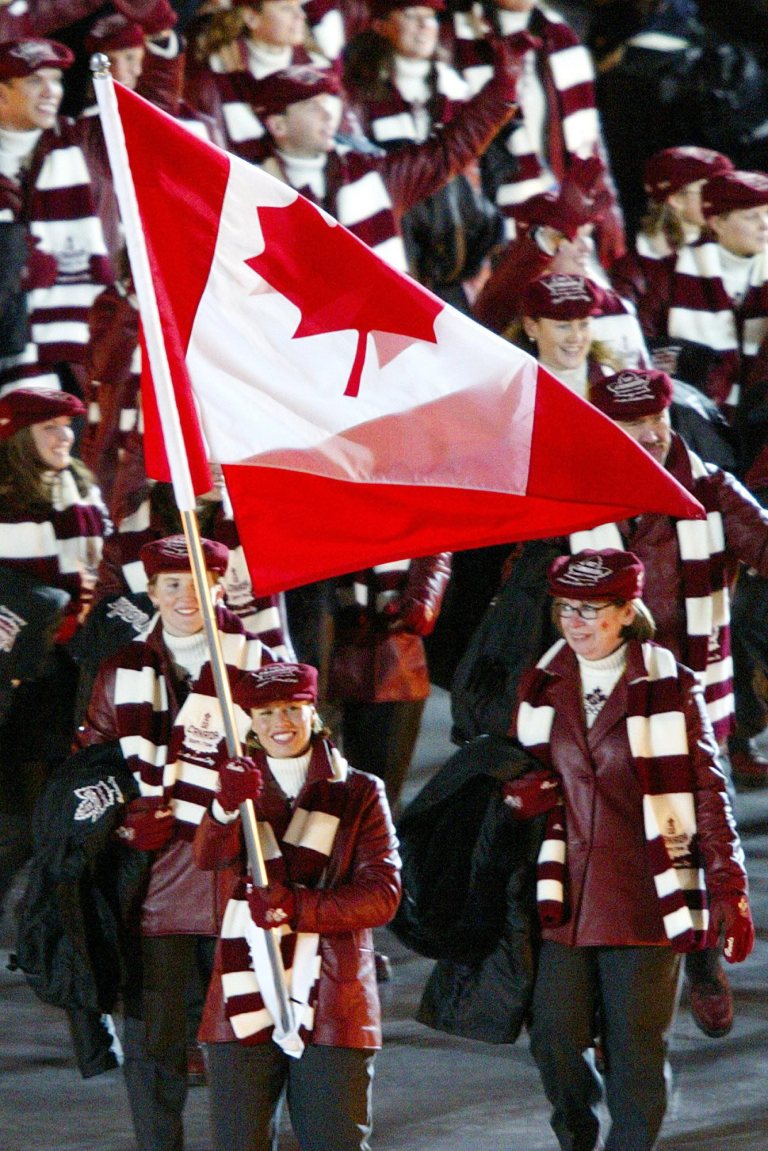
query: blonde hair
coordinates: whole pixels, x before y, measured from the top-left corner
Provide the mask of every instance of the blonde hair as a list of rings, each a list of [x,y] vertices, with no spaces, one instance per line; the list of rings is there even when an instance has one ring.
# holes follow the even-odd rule
[[[645,642],[653,639],[656,633],[656,624],[651,612],[642,599],[636,598],[629,601],[635,610],[635,615],[632,621],[622,629],[621,636],[626,640],[636,640],[640,642]]]
[[[650,236],[662,235],[672,250],[677,251],[686,244],[685,232],[683,224],[674,208],[667,202],[659,203],[651,200],[646,214],[642,218],[640,227],[642,232]]]

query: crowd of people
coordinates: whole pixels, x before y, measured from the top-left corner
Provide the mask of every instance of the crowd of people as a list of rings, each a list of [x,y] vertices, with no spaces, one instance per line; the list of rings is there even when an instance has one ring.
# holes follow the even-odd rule
[[[730,806],[734,788],[768,788],[768,764],[753,742],[768,724],[768,404],[768,43],[748,41],[696,0],[616,0],[565,5],[580,16],[583,38],[556,8],[536,0],[208,0],[0,0],[0,910],[24,863],[32,866],[20,908],[19,961],[40,994],[67,1010],[82,1074],[123,1066],[139,1151],[182,1151],[185,1092],[193,1075],[210,1080],[213,1139],[219,1151],[269,1151],[285,1098],[302,1149],[368,1148],[374,1056],[382,1035],[376,983],[391,976],[386,957],[373,952],[372,930],[393,920],[400,896],[396,818],[431,683],[453,688],[455,740],[471,751],[477,733],[515,742],[526,769],[496,783],[494,827],[505,843],[538,837],[536,963],[525,1014],[561,1148],[652,1151],[665,1112],[665,1062],[684,961],[695,1022],[715,1039],[731,1030],[735,1006],[722,962],[746,959],[753,943],[746,872]],[[546,542],[410,558],[264,597],[252,585],[221,469],[196,512],[243,754],[232,756],[204,630],[204,608],[171,486],[148,478],[144,469],[139,316],[88,60],[105,54],[114,77],[203,138],[273,175],[328,211],[389,264],[530,354],[565,386],[616,423],[704,505],[704,521],[647,514]],[[515,641],[493,665],[470,638],[500,606]],[[583,1053],[599,1050],[613,1125],[603,1145],[596,1111],[601,1075]],[[265,887],[252,874],[250,811],[267,861]],[[628,97],[641,82],[659,92],[652,121]],[[711,101],[724,87],[743,116],[739,132]],[[291,1026],[281,1013],[280,967],[289,981]],[[494,674],[466,676],[466,658]],[[120,1005],[122,1046],[110,1018]]]

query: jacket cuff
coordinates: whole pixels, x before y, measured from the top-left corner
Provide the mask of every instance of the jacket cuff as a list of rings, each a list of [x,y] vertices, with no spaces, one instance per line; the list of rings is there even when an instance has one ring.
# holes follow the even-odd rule
[[[217,798],[214,798],[211,807],[211,815],[216,822],[223,825],[227,825],[232,823],[239,818],[239,811],[231,812],[225,811]]]

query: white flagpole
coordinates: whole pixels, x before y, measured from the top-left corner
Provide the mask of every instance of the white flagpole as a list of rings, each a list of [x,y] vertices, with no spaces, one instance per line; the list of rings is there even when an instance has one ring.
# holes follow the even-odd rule
[[[127,247],[133,281],[138,301],[176,503],[180,511],[208,645],[217,696],[222,708],[228,754],[233,757],[241,754],[230,685],[219,637],[196,516],[196,500],[168,360],[134,185],[108,57],[98,52],[91,58],[90,66]],[[258,886],[267,886],[267,875],[253,804],[250,800],[241,805],[240,810],[251,876]],[[279,992],[282,1030],[290,1034],[294,1029],[277,930],[265,932],[275,985]]]

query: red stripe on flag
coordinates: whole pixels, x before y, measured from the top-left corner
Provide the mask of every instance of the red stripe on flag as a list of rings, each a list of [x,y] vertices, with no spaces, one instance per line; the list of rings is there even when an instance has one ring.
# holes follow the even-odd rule
[[[134,181],[138,194],[142,223],[179,415],[195,490],[201,493],[211,487],[206,455],[185,358],[195,315],[210,273],[229,173],[229,160],[225,153],[194,137],[185,127],[118,83],[114,84]],[[143,346],[142,391],[145,427],[145,452],[147,471],[152,478],[167,480],[170,475],[147,363],[146,350]],[[165,275],[173,276],[173,283],[166,282]]]
[[[382,562],[453,550],[546,537],[588,528],[606,519],[604,503],[563,502],[543,496],[519,496],[453,488],[350,482],[299,472],[248,465],[225,465],[224,473],[256,593],[267,594]],[[648,507],[639,493],[636,505],[615,505],[617,520]]]
[[[630,483],[637,502],[633,514],[656,512],[688,519],[704,518],[705,513],[699,502],[642,448],[591,405],[587,405],[590,420],[586,421],[585,403],[540,367],[538,371],[536,400],[527,491],[528,497],[544,496],[553,501],[572,502],[576,490],[583,500],[585,491],[592,494],[596,505],[604,505],[600,523],[614,522],[627,516],[626,501]],[[579,428],[586,429],[579,438]],[[675,487],[679,498],[675,503]]]

